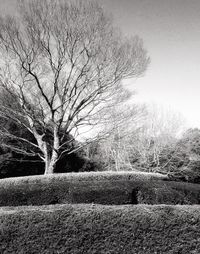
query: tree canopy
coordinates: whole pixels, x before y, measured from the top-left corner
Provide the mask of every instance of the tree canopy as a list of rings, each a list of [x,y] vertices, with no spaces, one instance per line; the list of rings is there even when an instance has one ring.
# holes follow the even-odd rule
[[[149,58],[140,37],[125,38],[118,29],[114,27],[112,21],[99,4],[95,1],[69,0],[71,1],[53,0],[33,0],[25,1],[19,3],[19,12],[16,17],[4,16],[0,17],[0,88],[16,101],[16,106],[9,106],[9,102],[1,101],[0,112],[2,118],[11,120],[20,127],[25,129],[32,135],[35,142],[25,137],[20,137],[6,128],[1,128],[1,134],[5,137],[20,141],[20,143],[27,144],[31,149],[24,149],[24,145],[20,147],[15,143],[10,145],[10,149],[18,150],[19,153],[29,153],[29,155],[38,156],[45,164],[45,173],[53,173],[57,161],[66,153],[71,153],[72,149],[67,146],[70,142],[65,136],[71,134],[75,139],[85,127],[97,125],[106,111],[116,103],[114,99],[122,90],[122,80],[143,75],[149,63]]]

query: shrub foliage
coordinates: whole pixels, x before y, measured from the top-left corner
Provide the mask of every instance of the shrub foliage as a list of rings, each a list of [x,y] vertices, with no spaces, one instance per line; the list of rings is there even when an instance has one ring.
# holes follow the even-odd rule
[[[166,178],[158,174],[154,174],[118,173],[78,173],[74,174],[61,174],[49,176],[37,176],[18,178],[2,179],[0,182],[0,206],[40,205],[71,203],[93,203],[111,205],[134,204],[142,203],[143,204],[196,204],[200,203],[200,186],[196,184],[180,183],[176,182],[162,181]]]
[[[2,209],[0,213],[0,221],[1,225],[0,238],[0,253],[60,253],[77,254],[86,253],[95,254],[113,253],[117,254],[134,253],[140,254],[153,253],[173,254],[176,253],[200,253],[200,213],[199,206],[150,206],[146,205],[130,206],[118,206],[85,205],[64,205],[32,208]]]

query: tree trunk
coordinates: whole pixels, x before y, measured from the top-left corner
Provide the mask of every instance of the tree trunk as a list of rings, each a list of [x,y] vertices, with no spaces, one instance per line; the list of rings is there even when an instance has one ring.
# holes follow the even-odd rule
[[[56,125],[54,128],[54,136],[53,149],[51,157],[50,158],[47,154],[46,156],[45,163],[45,173],[43,174],[53,174],[55,169],[56,163],[58,159],[58,154],[59,142],[58,129]]]
[[[53,174],[56,166],[56,164],[58,157],[57,152],[54,151],[51,157],[52,158],[46,158],[45,161],[45,170],[44,174],[46,175],[47,174]]]
[[[47,168],[45,164],[45,170],[44,174],[46,175],[49,174],[53,174],[54,173],[55,165],[50,164]]]
[[[45,170],[44,174],[46,175],[47,174],[53,174],[54,172],[54,166],[50,161],[50,159],[46,159],[45,162]]]

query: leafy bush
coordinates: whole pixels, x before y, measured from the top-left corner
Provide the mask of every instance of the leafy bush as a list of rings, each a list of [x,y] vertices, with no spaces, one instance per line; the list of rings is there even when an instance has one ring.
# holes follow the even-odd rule
[[[138,203],[151,204],[182,204],[180,205],[187,204],[200,204],[200,185],[191,184],[187,183],[175,182],[170,181],[166,183],[163,183],[153,182],[148,186],[141,186],[141,187],[138,193]]]
[[[150,206],[146,205],[130,206],[112,206],[90,205],[55,205],[57,206],[20,208],[5,208],[1,209],[0,214],[1,231],[0,232],[0,253],[43,253],[58,253],[77,254],[86,253],[95,254],[113,253],[117,254],[126,253],[134,254],[159,253],[167,254],[182,253],[192,253],[196,254],[200,253],[200,243],[199,239],[200,233],[200,211],[199,206]]]
[[[133,204],[143,203],[146,204],[158,204],[162,203],[171,204],[198,204],[200,201],[200,185],[191,184],[172,183],[167,181],[163,181],[165,177],[159,174],[129,173],[98,173],[93,173],[61,174],[49,176],[34,176],[19,178],[14,178],[2,179],[0,182],[0,206],[40,205],[71,203],[92,203],[112,205]]]

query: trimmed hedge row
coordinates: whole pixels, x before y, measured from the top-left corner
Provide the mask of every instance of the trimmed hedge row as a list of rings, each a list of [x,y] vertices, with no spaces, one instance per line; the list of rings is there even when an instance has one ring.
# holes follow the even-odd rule
[[[113,180],[165,180],[169,180],[168,176],[166,175],[161,174],[157,173],[135,172],[121,171],[116,172],[114,171],[106,171],[102,172],[90,172],[68,173],[63,173],[48,175],[37,175],[29,176],[17,177],[0,179],[4,185],[12,183],[12,184],[17,185],[19,182],[20,186],[22,182],[28,183],[29,182],[33,183],[34,182],[38,182],[40,178],[44,180],[41,181],[51,181],[52,177],[54,180],[55,178],[60,180],[58,181],[88,181],[90,182],[96,180],[96,181]]]
[[[56,253],[79,254],[83,253],[98,254],[112,253],[115,254],[139,254],[154,253],[161,254],[187,253],[200,254],[200,206],[150,206],[146,205],[130,206],[112,206],[90,205],[55,205],[46,207],[8,208],[0,209],[0,222],[1,226],[0,235],[0,253],[24,253],[33,254]]]
[[[93,203],[109,205],[136,204],[200,204],[200,185],[165,181],[161,180],[163,178],[159,175],[153,174],[119,173],[77,173],[75,174],[62,174],[47,176],[36,176],[4,179],[0,180],[0,206],[41,205],[75,203]]]

